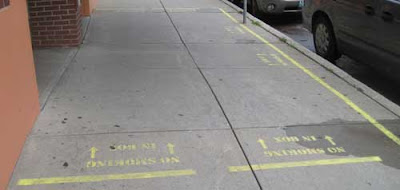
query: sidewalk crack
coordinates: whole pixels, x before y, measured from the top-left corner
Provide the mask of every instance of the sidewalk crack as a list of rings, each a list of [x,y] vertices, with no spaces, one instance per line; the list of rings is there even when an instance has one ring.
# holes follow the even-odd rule
[[[263,189],[259,180],[256,175],[248,156],[244,150],[244,148],[237,135],[223,107],[216,94],[211,85],[207,79],[199,66],[195,60],[187,45],[184,41],[183,38],[174,22],[173,21],[162,0],[159,0],[167,16],[177,33],[182,43],[187,51],[193,62],[196,66],[197,69],[206,83],[212,94],[217,103],[225,118],[238,144],[253,175],[260,189],[260,190],[264,190]]]

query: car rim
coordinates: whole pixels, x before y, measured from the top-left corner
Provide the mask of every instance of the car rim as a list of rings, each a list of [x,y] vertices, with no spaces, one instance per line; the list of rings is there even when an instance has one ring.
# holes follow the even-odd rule
[[[315,34],[316,45],[317,49],[320,53],[325,54],[328,52],[329,43],[330,43],[328,30],[326,26],[323,24],[319,24],[316,29]]]

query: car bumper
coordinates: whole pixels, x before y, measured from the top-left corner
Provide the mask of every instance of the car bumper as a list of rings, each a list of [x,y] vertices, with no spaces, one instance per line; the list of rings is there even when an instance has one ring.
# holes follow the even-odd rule
[[[262,12],[269,14],[278,14],[290,12],[301,12],[302,8],[300,5],[300,0],[258,0],[257,2],[259,6],[259,10]],[[268,6],[270,6],[272,5],[274,6],[274,10],[268,9]]]

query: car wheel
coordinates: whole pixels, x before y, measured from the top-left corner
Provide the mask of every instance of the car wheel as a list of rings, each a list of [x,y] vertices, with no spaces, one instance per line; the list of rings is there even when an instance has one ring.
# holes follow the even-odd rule
[[[315,49],[317,54],[328,60],[332,62],[339,58],[339,55],[337,50],[337,46],[336,39],[334,33],[333,28],[330,22],[327,18],[322,16],[322,17],[317,18],[314,24],[313,25],[313,31],[314,43]]]

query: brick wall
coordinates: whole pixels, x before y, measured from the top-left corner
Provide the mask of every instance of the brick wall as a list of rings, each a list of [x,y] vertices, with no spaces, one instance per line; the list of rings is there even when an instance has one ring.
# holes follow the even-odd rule
[[[82,36],[81,31],[81,17],[80,10],[78,10],[78,0],[28,0],[29,14],[29,19],[31,30],[32,43],[34,47],[53,47],[72,46],[76,46],[80,44]]]
[[[0,9],[9,5],[9,0],[0,0]]]

